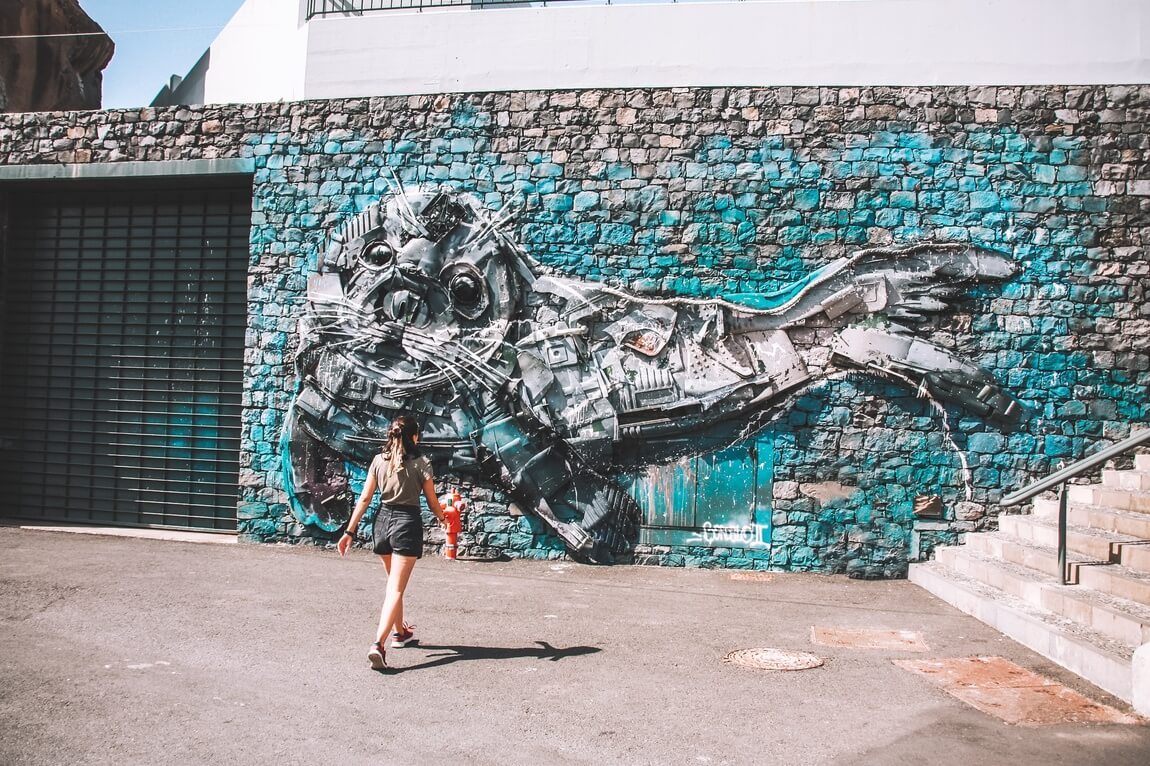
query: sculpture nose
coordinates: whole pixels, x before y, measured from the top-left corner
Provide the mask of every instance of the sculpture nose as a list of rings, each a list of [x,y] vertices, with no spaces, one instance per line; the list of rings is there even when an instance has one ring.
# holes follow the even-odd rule
[[[417,327],[425,325],[428,320],[426,306],[423,300],[417,295],[405,289],[400,289],[387,294],[383,306],[384,314],[394,322],[410,324]]]

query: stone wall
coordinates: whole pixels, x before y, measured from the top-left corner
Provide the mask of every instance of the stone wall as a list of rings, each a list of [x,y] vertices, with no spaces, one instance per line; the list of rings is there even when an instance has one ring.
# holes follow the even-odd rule
[[[293,521],[281,487],[278,434],[295,385],[290,359],[299,299],[328,232],[389,189],[392,172],[405,184],[442,184],[474,193],[492,208],[519,200],[518,238],[535,258],[563,272],[640,291],[694,295],[770,290],[858,246],[930,239],[969,242],[1010,253],[1026,267],[1020,277],[975,293],[961,310],[929,321],[926,334],[989,369],[1030,410],[1017,429],[1003,431],[872,376],[835,374],[803,393],[768,435],[774,451],[769,545],[754,548],[643,544],[636,560],[653,563],[838,571],[860,576],[899,576],[908,559],[960,534],[993,525],[999,496],[1150,421],[1150,308],[1146,301],[1150,228],[1150,87],[1083,87],[667,89],[420,96],[212,107],[9,115],[0,120],[0,164],[24,164],[251,158],[255,164],[240,527],[248,540],[300,540],[310,533]],[[562,556],[562,547],[529,519],[510,515],[500,495],[476,489],[462,542],[476,550],[527,556]],[[827,367],[826,332],[814,325],[794,337],[814,371]],[[910,505],[922,493],[942,496],[946,521],[916,526]]]

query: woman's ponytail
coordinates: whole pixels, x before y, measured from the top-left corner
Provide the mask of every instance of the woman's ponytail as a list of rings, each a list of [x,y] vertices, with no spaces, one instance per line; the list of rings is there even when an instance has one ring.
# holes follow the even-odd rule
[[[415,438],[419,433],[419,425],[414,419],[404,414],[395,418],[390,425],[384,450],[388,456],[389,472],[393,473],[399,469],[405,460],[411,457],[417,457],[419,453],[415,445]]]

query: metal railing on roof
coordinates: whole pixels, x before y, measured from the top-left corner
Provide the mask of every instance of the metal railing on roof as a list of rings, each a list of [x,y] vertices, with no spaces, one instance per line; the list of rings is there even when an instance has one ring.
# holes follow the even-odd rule
[[[553,4],[578,2],[591,5],[611,5],[613,0],[537,0],[533,2],[529,0],[308,0],[307,19],[319,16],[342,15],[361,15],[368,12],[396,10],[414,10],[421,11],[425,9],[460,7],[486,8],[497,7],[543,7]],[[662,0],[673,4],[677,0]]]

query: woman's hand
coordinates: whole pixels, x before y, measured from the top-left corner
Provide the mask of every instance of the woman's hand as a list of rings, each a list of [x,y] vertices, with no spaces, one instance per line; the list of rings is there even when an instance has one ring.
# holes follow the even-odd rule
[[[351,546],[352,540],[348,534],[344,533],[340,538],[337,544],[337,548],[341,556],[344,556]]]

